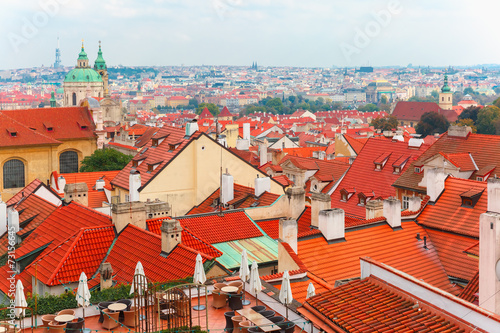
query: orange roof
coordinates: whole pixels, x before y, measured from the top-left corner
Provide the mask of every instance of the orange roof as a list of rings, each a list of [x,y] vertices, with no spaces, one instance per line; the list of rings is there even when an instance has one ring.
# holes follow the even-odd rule
[[[413,295],[394,287],[386,282],[371,276],[360,280],[354,280],[310,298],[305,305],[306,309],[312,309],[316,311],[326,319],[326,323],[331,327],[337,327],[349,332],[472,332],[473,328],[464,321],[452,316],[421,300],[416,300]]]
[[[233,116],[230,112],[226,106],[225,105],[219,114],[218,117],[231,117]]]
[[[479,294],[479,269],[474,275],[467,285],[458,296],[459,297],[465,300],[474,304],[478,305],[479,301],[478,292]]]
[[[348,134],[344,134],[344,137],[348,143],[355,152],[357,155],[361,151],[365,144],[367,140],[359,140]]]
[[[456,294],[457,290],[451,285],[434,246],[427,236],[427,250],[424,246],[423,237],[427,235],[426,230],[412,222],[402,222],[402,229],[394,231],[391,227],[386,224],[345,232],[346,241],[332,244],[328,244],[322,236],[311,239],[299,239],[298,246],[298,255],[311,272],[333,286],[335,281],[360,276],[360,269],[359,258],[367,256],[391,266],[446,291]],[[421,240],[416,239],[417,232],[420,234]]]
[[[282,185],[285,186],[289,186],[295,184],[285,175],[278,175],[280,176],[271,177]]]
[[[292,280],[290,281],[291,285],[292,293],[293,298],[299,302],[302,303],[306,301],[307,291],[309,284],[312,283],[315,288],[315,293],[318,294],[329,290],[321,284],[316,281],[311,279],[305,280],[295,280],[297,281]],[[274,282],[271,284],[279,290],[281,290],[281,282]]]
[[[292,156],[307,157],[313,157],[313,152],[318,151],[325,151],[327,147],[300,147],[298,148],[284,148],[283,151],[285,153]]]
[[[454,165],[454,166],[458,167],[462,171],[472,171],[477,170],[477,168],[474,162],[472,155],[469,153],[462,153],[446,154],[441,152],[439,153]]]
[[[31,193],[37,189],[42,182],[38,179],[35,179],[12,197],[6,202],[6,206],[10,206],[18,202],[24,197],[28,197]]]
[[[483,182],[451,177],[450,175],[445,181],[445,189],[434,205],[427,205],[418,218],[418,222],[423,226],[459,234],[475,238],[479,238],[479,215],[487,211],[487,184]],[[462,199],[460,195],[472,189],[483,193],[473,208],[462,206]],[[463,246],[462,250],[467,246]]]

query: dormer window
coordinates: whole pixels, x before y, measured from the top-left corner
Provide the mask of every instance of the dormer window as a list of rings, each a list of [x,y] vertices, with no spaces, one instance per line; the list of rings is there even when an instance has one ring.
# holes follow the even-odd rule
[[[415,173],[421,173],[422,168],[420,167],[415,167],[414,170]]]
[[[484,189],[477,189],[471,188],[471,189],[461,194],[460,195],[460,196],[462,200],[462,207],[470,208],[474,208],[481,196],[484,191]]]
[[[480,182],[484,181],[484,178],[479,176],[475,179],[478,181],[482,181]]]
[[[366,198],[365,198],[361,196],[360,195],[358,205],[363,206],[366,204]]]
[[[132,167],[137,167],[139,165],[138,162],[139,161],[133,160],[132,163]]]
[[[169,152],[173,152],[175,150],[176,146],[173,144],[169,144]]]
[[[160,140],[157,139],[152,139],[152,145],[150,146],[155,147],[157,147],[159,143],[158,141]]]
[[[11,137],[17,137],[17,131],[15,129],[11,128],[7,129],[8,132]]]
[[[394,167],[393,170],[394,175],[395,174],[399,174],[400,172],[400,168],[398,167]]]
[[[345,201],[343,202],[347,201],[347,193],[341,193],[341,201]]]

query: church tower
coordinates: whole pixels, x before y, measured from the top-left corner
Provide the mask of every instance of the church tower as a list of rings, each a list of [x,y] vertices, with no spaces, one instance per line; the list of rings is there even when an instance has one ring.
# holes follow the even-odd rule
[[[448,85],[448,78],[446,74],[445,74],[443,87],[441,89],[441,93],[439,93],[439,107],[444,110],[452,110],[453,104],[453,92],[452,94],[451,89]]]
[[[109,96],[108,80],[108,76],[106,63],[104,59],[103,58],[101,48],[101,41],[99,41],[99,47],[98,56],[95,62],[94,66],[94,70],[98,72],[101,76],[104,84],[104,95],[105,97]]]

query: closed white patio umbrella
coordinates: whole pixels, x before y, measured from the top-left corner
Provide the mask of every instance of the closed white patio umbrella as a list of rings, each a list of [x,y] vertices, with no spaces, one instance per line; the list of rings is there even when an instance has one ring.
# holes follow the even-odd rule
[[[16,285],[15,300],[15,306],[18,307],[27,307],[27,303],[24,292],[24,288],[22,283],[21,280],[18,280]],[[16,317],[20,317],[22,313],[22,317],[26,316],[25,315],[25,309],[15,308],[15,313]]]
[[[309,286],[308,284],[306,299],[310,298],[314,296],[315,296],[315,288],[312,282],[310,282]]]
[[[89,306],[90,305],[90,301],[91,295],[88,287],[88,283],[86,274],[83,271],[80,276],[79,281],[78,289],[76,295],[77,304],[83,308],[83,316],[85,319],[85,308]]]
[[[243,299],[242,304],[245,305],[249,305],[250,301],[249,300],[245,300],[245,284],[249,277],[249,273],[248,262],[247,254],[245,249],[243,249],[241,256],[241,261],[239,273],[240,279],[242,280],[243,284]]]
[[[280,292],[279,297],[280,301],[286,306],[286,319],[288,319],[288,304],[290,304],[291,303],[293,299],[290,282],[290,279],[288,271],[285,271],[283,275],[282,283]]]
[[[254,293],[255,293],[256,300],[256,304],[257,306],[258,298],[258,293],[262,290],[262,286],[258,270],[258,266],[256,262],[257,261],[253,261],[251,268],[250,275],[250,291]]]
[[[205,271],[204,270],[202,258],[200,254],[198,252],[196,259],[195,269],[193,277],[193,282],[198,285],[198,305],[193,307],[194,310],[200,311],[205,309],[205,305],[200,305],[200,288],[199,286],[205,283],[206,279]]]
[[[133,294],[136,289],[139,295],[142,295],[145,282],[145,276],[144,269],[141,262],[139,261],[138,260],[134,273],[134,275],[130,291],[130,294]],[[139,275],[137,278],[136,277],[138,275]]]

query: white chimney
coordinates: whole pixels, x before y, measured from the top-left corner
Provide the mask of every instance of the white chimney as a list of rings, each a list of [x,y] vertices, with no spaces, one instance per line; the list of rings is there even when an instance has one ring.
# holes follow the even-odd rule
[[[345,230],[345,214],[344,210],[337,208],[333,208],[331,209],[323,210],[319,212],[319,229],[325,238],[328,242],[335,241],[339,241],[344,240]]]
[[[426,183],[427,193],[430,197],[430,202],[435,202],[444,190],[444,186],[445,180],[447,176],[442,169],[438,168],[425,169],[427,182]]]
[[[222,203],[225,204],[234,199],[234,181],[233,176],[229,174],[226,169],[226,173],[222,175],[222,182],[221,195]]]
[[[140,174],[139,172],[135,170],[131,170],[129,177],[129,201],[132,202],[139,201],[139,189],[141,185],[141,179]]]
[[[246,140],[250,141],[250,124],[248,123],[244,123],[243,126],[243,139]]]
[[[485,309],[500,315],[500,214],[495,212],[487,212],[480,215],[479,246],[479,304]]]
[[[7,207],[5,202],[1,199],[1,194],[0,196],[0,235],[3,235],[7,230]]]
[[[101,179],[96,180],[95,189],[96,190],[103,190],[105,185],[105,181],[101,178]]]
[[[500,213],[500,178],[489,178],[487,182],[487,195],[488,193],[487,202],[487,211],[491,212]]]
[[[331,209],[331,198],[328,194],[324,193],[312,193],[311,196],[311,225],[314,227],[318,227],[319,216],[319,212],[322,210]]]
[[[249,149],[249,140],[241,139],[237,139],[236,144],[236,149],[239,150],[248,151]]]
[[[65,187],[66,183],[65,177],[61,176],[59,176],[57,180],[59,190],[58,193],[63,195]]]
[[[256,197],[260,197],[264,192],[269,191],[270,191],[271,185],[270,181],[270,177],[264,177],[260,178],[258,174],[256,179],[255,177],[255,195]]]
[[[422,200],[420,197],[416,196],[412,197],[410,197],[409,200],[408,210],[412,212],[419,211],[421,207],[421,204]]]
[[[298,225],[296,219],[280,219],[279,224],[279,238],[284,242],[288,243],[295,253],[298,253],[297,241],[298,229]]]
[[[10,231],[13,227],[13,230],[16,234],[19,230],[19,214],[14,208],[10,208],[9,210],[8,208],[8,227]]]
[[[185,134],[186,137],[189,137],[194,133],[199,130],[199,128],[196,120],[194,120],[191,122],[186,123]]]
[[[383,201],[383,212],[388,224],[394,229],[395,228],[401,227],[401,205],[399,200],[395,198],[390,198]]]
[[[267,163],[267,140],[263,141],[265,142],[259,144],[259,148],[260,166],[261,166]]]

